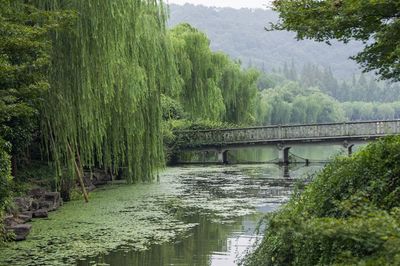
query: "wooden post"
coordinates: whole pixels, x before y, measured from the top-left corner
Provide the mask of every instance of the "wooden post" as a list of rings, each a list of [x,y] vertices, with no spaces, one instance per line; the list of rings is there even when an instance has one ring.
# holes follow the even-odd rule
[[[76,160],[77,159],[74,159],[75,169],[78,176],[78,180],[80,184],[84,198],[85,202],[87,203],[89,202],[88,197],[88,196],[85,185],[83,179],[83,170],[81,173],[81,169],[78,164]],[[68,144],[68,148],[70,152],[72,157],[75,157],[73,152],[69,143]],[[77,154],[77,158],[79,162],[80,166],[81,164],[80,157],[78,151]]]

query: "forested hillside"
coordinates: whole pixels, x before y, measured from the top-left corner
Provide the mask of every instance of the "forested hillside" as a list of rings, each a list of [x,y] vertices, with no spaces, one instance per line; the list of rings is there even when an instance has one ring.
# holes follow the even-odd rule
[[[170,5],[170,16],[169,25],[173,26],[180,23],[185,22],[189,23],[200,30],[205,32],[210,39],[212,49],[216,51],[222,51],[237,59],[240,59],[245,66],[251,65],[266,71],[271,71],[275,68],[283,67],[284,63],[289,63],[293,60],[296,65],[301,65],[310,63],[321,66],[330,66],[334,74],[342,78],[350,79],[353,74],[360,72],[359,68],[354,61],[348,59],[350,55],[354,55],[361,50],[362,45],[358,43],[354,42],[344,45],[333,41],[331,46],[323,43],[319,43],[312,41],[303,41],[299,42],[294,39],[295,34],[290,32],[280,31],[266,32],[263,27],[268,26],[269,22],[276,22],[278,17],[276,13],[270,10],[261,10],[222,8],[212,8],[201,6],[196,6],[188,4],[183,6],[177,5]]]

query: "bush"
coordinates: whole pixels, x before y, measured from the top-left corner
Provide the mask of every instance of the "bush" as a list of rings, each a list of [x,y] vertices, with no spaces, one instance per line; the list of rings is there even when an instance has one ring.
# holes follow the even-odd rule
[[[3,219],[5,208],[9,203],[10,192],[11,172],[11,164],[10,157],[8,153],[11,147],[4,140],[0,138],[0,244],[2,243],[5,237],[3,225]]]
[[[267,226],[263,240],[259,247],[244,260],[243,265],[394,265],[400,265],[400,137],[391,137],[382,139],[370,144],[351,158],[338,158],[324,168],[310,185],[301,193],[295,193],[290,202],[279,211],[270,215],[267,220]]]
[[[229,123],[216,121],[206,120],[201,120],[193,121],[185,119],[173,120],[175,119],[171,119],[163,122],[163,137],[165,160],[168,164],[172,164],[176,163],[179,150],[180,150],[180,145],[185,141],[178,138],[176,132],[180,131],[191,130],[204,130],[208,129],[229,128],[233,128],[238,126]]]
[[[184,110],[181,104],[176,100],[163,94],[161,96],[161,100],[162,114],[163,120],[178,119],[182,119],[186,117],[187,115],[184,111]]]

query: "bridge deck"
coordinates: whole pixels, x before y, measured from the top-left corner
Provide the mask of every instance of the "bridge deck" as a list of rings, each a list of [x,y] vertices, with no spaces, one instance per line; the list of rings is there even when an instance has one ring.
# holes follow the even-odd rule
[[[215,129],[191,131],[181,131],[177,132],[177,140],[180,144],[181,150],[198,150],[248,146],[253,145],[272,145],[293,143],[328,142],[363,141],[373,139],[384,136],[400,134],[400,120],[386,120],[384,121],[363,121],[357,122],[335,123],[296,125],[286,125],[244,128]]]

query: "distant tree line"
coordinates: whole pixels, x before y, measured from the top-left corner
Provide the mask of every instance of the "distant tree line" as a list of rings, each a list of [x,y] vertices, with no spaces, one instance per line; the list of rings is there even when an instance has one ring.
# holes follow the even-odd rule
[[[302,69],[297,69],[294,63],[289,64],[285,63],[283,67],[276,69],[271,73],[263,73],[258,80],[259,96],[259,102],[257,112],[257,124],[316,123],[352,120],[365,120],[396,119],[400,118],[400,84],[377,81],[374,77],[366,75],[355,76],[349,81],[336,79],[330,68],[322,68],[315,65],[305,64]]]
[[[351,79],[344,80],[337,78],[330,67],[323,67],[313,64],[306,64],[299,68],[293,62],[289,63],[286,63],[281,67],[273,69],[272,74],[276,74],[281,77],[274,78],[267,74],[259,80],[259,87],[262,89],[269,87],[267,86],[273,87],[284,79],[299,82],[300,85],[305,88],[312,87],[317,87],[323,92],[342,102],[352,101],[373,102],[391,102],[400,100],[400,83],[396,83],[385,81],[379,81],[373,74],[367,74],[353,75]]]

